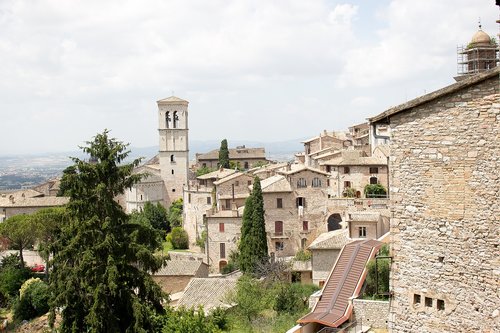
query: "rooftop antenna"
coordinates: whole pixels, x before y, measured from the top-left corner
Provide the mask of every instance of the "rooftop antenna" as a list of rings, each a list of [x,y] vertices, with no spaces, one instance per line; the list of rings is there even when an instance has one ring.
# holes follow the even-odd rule
[[[478,20],[479,30],[482,30],[481,20],[480,16]]]

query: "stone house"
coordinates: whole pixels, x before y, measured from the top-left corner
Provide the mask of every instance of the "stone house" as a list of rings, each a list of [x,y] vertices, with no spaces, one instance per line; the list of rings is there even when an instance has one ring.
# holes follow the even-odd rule
[[[168,260],[165,266],[163,267],[157,272],[152,275],[153,280],[161,287],[164,292],[171,294],[183,291],[192,278],[201,278],[208,277],[208,264],[207,264],[201,260]]]
[[[154,204],[160,203],[160,204],[164,205],[165,190],[166,190],[164,182],[161,177],[160,166],[159,164],[146,164],[135,169],[133,174],[142,173],[146,175],[141,181],[125,191],[125,200],[117,199],[121,203],[125,203],[125,210],[128,214],[134,211],[142,211],[146,202],[150,202]]]
[[[308,250],[311,251],[312,257],[311,261],[312,271],[312,281],[313,283],[322,287],[327,279],[340,252],[343,246],[349,242],[350,242],[348,230],[346,229],[340,229],[338,230],[331,231],[320,234],[308,247]]]
[[[221,273],[222,269],[227,265],[231,252],[237,252],[238,242],[241,236],[241,226],[242,222],[243,208],[236,210],[226,210],[207,215],[207,248],[206,253],[211,273]]]
[[[41,193],[45,196],[57,196],[57,195],[59,191],[60,184],[60,180],[61,179],[57,178],[56,179],[52,179],[47,181],[32,188],[34,190]]]
[[[246,198],[250,195],[249,186],[253,185],[253,177],[251,174],[240,172],[235,173],[214,182],[216,197],[217,211],[226,210],[234,210],[244,206]]]
[[[359,124],[349,127],[349,135],[352,142],[353,146],[358,147],[362,150],[365,146],[369,146],[369,126],[368,121],[364,123]]]
[[[41,193],[30,189],[6,193],[0,193],[0,222],[2,222],[11,216],[23,214],[31,214],[36,212],[41,209],[46,208],[63,206],[69,202],[69,197],[65,197],[45,196]]]
[[[389,212],[386,210],[382,212],[381,211],[377,212],[372,210],[368,211],[348,212],[348,222],[349,237],[352,239],[378,239],[388,232],[389,232]]]
[[[229,157],[230,161],[237,163],[241,168],[247,170],[255,166],[260,163],[267,163],[266,154],[264,148],[248,148],[243,145],[236,148],[229,148]],[[218,148],[207,153],[202,154],[196,153],[196,164],[200,167],[218,168],[219,150]]]
[[[466,78],[454,84],[392,108],[370,119],[372,127],[390,126],[390,166],[391,218],[390,227],[393,258],[390,283],[394,296],[391,302],[388,325],[391,332],[500,332],[499,255],[500,229],[498,219],[500,215],[498,194],[500,190],[498,157],[500,153],[499,143],[500,123],[500,67]]]
[[[297,156],[300,161],[307,166],[314,167],[311,157],[318,153],[325,152],[325,149],[332,149],[341,150],[345,146],[347,139],[346,133],[340,132],[329,132],[325,130],[317,136],[309,139],[302,142],[304,145],[304,150],[303,159],[302,156]]]
[[[369,156],[364,152],[360,150],[343,150],[340,155],[334,158],[321,162],[321,169],[329,174],[329,195],[335,197],[344,197],[349,196],[349,190],[357,198],[365,198],[364,189],[365,186],[371,184],[381,184],[388,190],[388,176],[387,157],[384,157],[379,154]]]

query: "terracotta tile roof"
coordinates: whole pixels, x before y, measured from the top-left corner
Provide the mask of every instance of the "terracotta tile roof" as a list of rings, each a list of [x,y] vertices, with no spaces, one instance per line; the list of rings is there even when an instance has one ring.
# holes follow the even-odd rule
[[[266,155],[265,152],[265,148],[229,148],[229,156],[230,160],[247,159],[265,159]],[[218,160],[219,156],[219,149],[216,149],[209,152],[202,154],[197,154],[197,161],[204,160]]]
[[[218,170],[211,172],[201,176],[199,176],[196,178],[202,180],[211,179],[221,179],[228,176],[233,174],[237,172],[236,170],[230,169],[218,169]]]
[[[378,221],[380,217],[380,213],[378,212],[353,212],[349,213],[349,220],[352,221],[372,222],[378,222]]]
[[[160,270],[153,275],[157,276],[195,276],[198,271],[202,265],[208,265],[200,260],[168,260],[165,266],[160,269]]]
[[[275,175],[261,181],[261,185],[263,193],[286,192],[292,192],[292,189],[289,182],[287,180],[283,175]]]
[[[281,171],[280,173],[287,175],[290,175],[304,171],[310,171],[321,174],[327,176],[331,175],[330,174],[322,171],[321,170],[310,167],[308,167],[302,164],[298,164],[297,166],[292,165],[292,170],[288,171]]]
[[[358,296],[365,279],[367,273],[366,268],[366,262],[375,256],[382,243],[374,240],[365,240],[363,241],[354,241],[344,246],[322,290],[321,297],[314,307],[312,312],[297,321],[299,323],[317,323],[331,327],[338,327],[348,320],[352,313],[352,305],[349,301],[350,298]]]
[[[246,176],[250,178],[252,178],[252,176],[242,172],[236,172],[232,174],[218,180],[214,182],[215,185],[219,185],[237,178],[242,176]]]
[[[11,200],[9,196],[3,197],[3,194],[0,198],[0,207],[8,208],[19,207],[48,207],[61,206],[69,202],[69,197],[56,197],[52,196],[42,197],[22,198]]]
[[[341,249],[345,245],[350,242],[348,229],[340,229],[320,234],[309,246],[308,249],[316,250],[317,249]]]
[[[201,305],[207,313],[217,307],[221,307],[228,308],[234,306],[227,299],[228,294],[232,292],[236,289],[237,279],[233,278],[193,278],[187,286],[182,296],[178,301],[177,306],[183,306],[187,308],[196,308]]]
[[[45,195],[44,194],[36,190],[32,189],[22,189],[24,190],[20,190],[9,192],[3,192],[0,194],[0,198],[6,197],[8,198],[12,196],[14,199],[31,198],[38,197],[42,197]]]
[[[498,66],[482,73],[471,76],[453,84],[433,92],[414,99],[407,102],[391,108],[375,116],[367,119],[372,123],[379,121],[401,112],[405,111],[446,95],[450,94],[496,76],[497,78],[500,74],[500,66]]]
[[[328,160],[324,161],[319,164],[323,165],[346,166],[378,165],[387,165],[387,159],[385,158],[374,156],[364,156],[362,151],[358,151],[354,150],[355,151],[343,151],[340,157],[338,157]]]

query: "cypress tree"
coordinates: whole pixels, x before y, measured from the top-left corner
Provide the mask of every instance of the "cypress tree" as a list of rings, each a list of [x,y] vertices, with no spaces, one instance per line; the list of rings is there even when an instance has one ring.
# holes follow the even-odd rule
[[[67,210],[70,221],[62,228],[54,247],[53,270],[50,277],[51,298],[50,305],[51,309],[50,322],[53,326],[55,315],[55,309],[61,309],[62,320],[60,328],[61,332],[142,332],[151,331],[153,318],[152,313],[165,313],[161,303],[164,297],[160,287],[153,281],[149,273],[157,271],[162,266],[162,259],[153,256],[153,249],[159,248],[161,243],[157,231],[148,224],[131,222],[114,198],[140,180],[142,175],[132,173],[133,168],[140,163],[139,158],[128,164],[122,164],[129,153],[127,145],[109,137],[106,129],[81,149],[90,156],[89,161],[72,158],[75,164],[73,173],[67,173],[63,184],[70,196]]]
[[[221,142],[220,148],[219,151],[219,167],[228,168],[230,168],[229,153],[227,140],[225,139],[224,138]]]
[[[246,201],[243,217],[241,232],[241,239],[239,247],[240,254],[238,259],[241,270],[245,273],[254,273],[258,264],[268,259],[267,236],[266,238],[263,198],[261,186],[259,177],[255,177],[252,193]]]

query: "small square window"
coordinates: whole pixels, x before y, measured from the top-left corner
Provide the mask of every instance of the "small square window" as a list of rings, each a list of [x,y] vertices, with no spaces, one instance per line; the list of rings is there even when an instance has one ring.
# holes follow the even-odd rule
[[[441,311],[444,311],[445,309],[445,304],[444,300],[437,299],[437,309]]]
[[[421,295],[417,294],[414,294],[413,297],[413,304],[415,305],[419,305],[421,302]]]
[[[252,186],[252,181],[250,180],[249,179],[247,183],[249,187],[251,184]]]
[[[369,170],[370,174],[378,174],[378,167],[370,167]]]
[[[425,297],[425,306],[428,307],[432,307],[433,300],[431,299],[433,298]]]
[[[350,168],[348,167],[344,167],[344,174],[349,174],[350,172]]]
[[[366,227],[362,226],[363,227],[358,227],[359,234],[359,238],[366,238],[367,236],[367,232]]]
[[[275,250],[278,251],[283,251],[284,247],[284,243],[281,241],[277,241],[279,242],[275,242]]]

